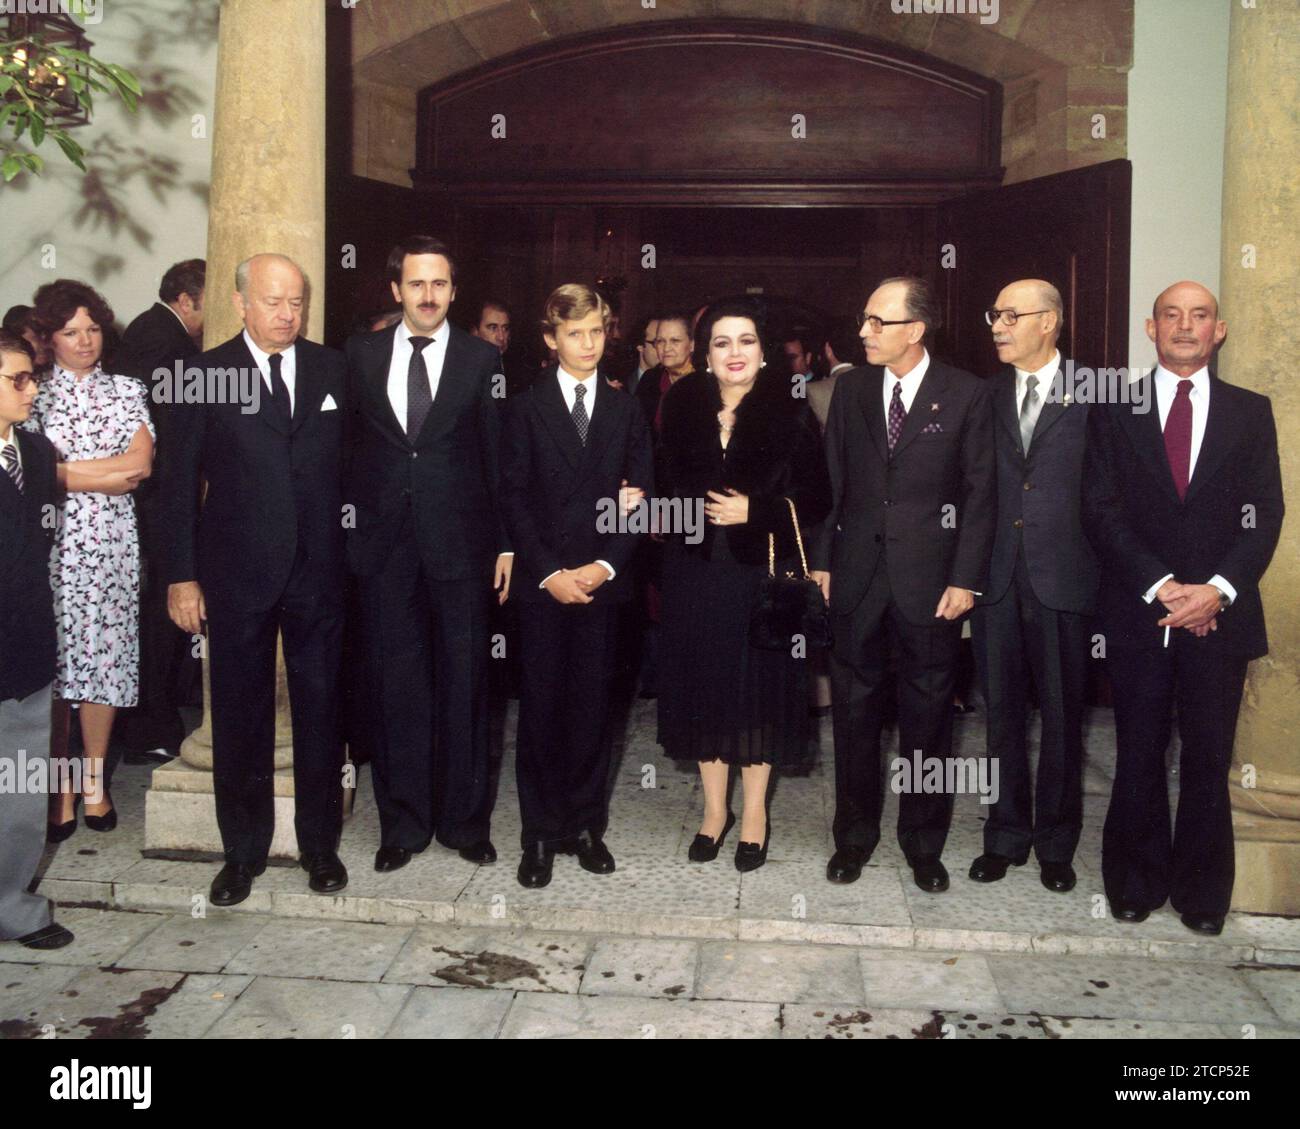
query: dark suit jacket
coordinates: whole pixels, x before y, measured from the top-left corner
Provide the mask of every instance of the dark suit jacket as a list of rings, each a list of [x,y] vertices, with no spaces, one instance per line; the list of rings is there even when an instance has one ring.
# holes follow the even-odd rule
[[[696,545],[684,544],[685,550],[712,559],[715,539],[725,536],[732,557],[746,564],[768,564],[768,534],[774,534],[776,558],[785,561],[798,557],[793,523],[786,497],[794,501],[801,527],[812,528],[821,523],[831,504],[830,486],[818,426],[805,400],[791,396],[790,385],[779,377],[762,374],[737,409],[734,430],[724,453],[719,437],[717,415],[722,406],[716,379],[707,373],[694,372],[681,378],[663,397],[658,493],[664,496],[707,501],[707,493],[732,488],[749,498],[748,522],[719,528],[704,520],[702,541]]]
[[[348,534],[348,562],[355,573],[363,578],[378,573],[389,556],[408,515],[412,520],[422,563],[431,579],[491,578],[496,555],[511,548],[499,507],[500,405],[493,395],[494,375],[501,372],[500,354],[493,346],[453,326],[432,408],[413,443],[393,412],[386,390],[396,326],[378,332],[355,336],[346,343],[351,410],[346,500],[355,507],[356,526]]]
[[[1084,615],[1093,610],[1099,575],[1098,564],[1082,527],[1081,506],[1084,455],[1090,404],[1063,401],[1073,390],[1063,377],[1055,394],[1048,388],[1038,389],[1043,401],[1026,459],[1021,442],[1014,367],[1008,366],[991,378],[998,491],[996,532],[987,585],[976,603],[989,604],[1002,600],[1011,584],[1018,554],[1023,552],[1033,592],[1045,608]]]
[[[54,607],[50,581],[50,557],[58,495],[55,448],[44,436],[15,426],[11,434],[19,449],[25,487],[20,493],[7,473],[0,467],[0,701],[23,698],[53,681],[56,659]]]
[[[271,397],[241,334],[194,359],[190,367],[206,370],[240,368],[258,381],[259,411],[246,414],[238,402],[173,405],[173,442],[164,466],[162,494],[168,533],[162,544],[162,571],[168,583],[199,580],[209,607],[222,604],[257,611],[269,609],[281,598],[297,564],[296,593],[332,607],[340,602],[343,577],[343,515],[340,491],[346,365],[340,352],[300,338],[296,341],[294,410],[291,425],[286,429],[274,413]],[[200,479],[208,486],[200,509]],[[322,409],[328,395],[337,407]]]
[[[1167,612],[1157,599],[1148,605],[1141,596],[1167,573],[1184,583],[1204,583],[1218,573],[1236,588],[1237,600],[1218,617],[1219,645],[1250,659],[1267,654],[1268,645],[1258,585],[1278,543],[1284,510],[1276,433],[1270,402],[1263,396],[1212,377],[1206,428],[1184,501],[1178,499],[1165,450],[1152,376],[1146,377],[1131,399],[1151,404],[1148,412],[1135,415],[1132,404],[1115,403],[1095,406],[1090,414],[1082,509],[1084,527],[1103,566],[1098,608],[1102,629],[1110,646],[1159,649],[1164,643],[1164,629],[1155,625]]]
[[[631,397],[606,385],[602,374],[588,382],[595,392],[587,444],[582,446],[553,368],[528,391],[508,403],[502,471],[502,507],[516,555],[511,590],[523,603],[550,602],[553,598],[538,584],[559,569],[580,567],[602,558],[614,568],[617,576],[595,590],[593,602],[625,601],[632,593],[630,563],[641,535],[598,529],[599,506],[617,497],[623,479],[653,494],[652,446],[643,417]]]
[[[174,425],[171,405],[166,394],[172,386],[170,376],[164,386],[164,392],[158,392],[160,381],[154,379],[155,370],[162,368],[173,374],[178,361],[184,364],[201,352],[200,347],[187,332],[173,311],[160,301],[131,321],[123,336],[117,354],[116,366],[119,371],[142,381],[150,393],[150,411],[156,430],[155,455],[151,477],[142,482],[134,494],[141,525],[142,543],[150,554],[167,532],[162,523],[161,483]]]
[[[825,440],[834,501],[814,551],[815,567],[832,572],[831,609],[849,614],[862,601],[877,568],[886,568],[893,597],[910,623],[931,625],[945,587],[985,590],[996,521],[996,473],[993,449],[991,397],[986,382],[931,358],[893,453],[889,453],[882,393],[883,381],[895,379],[878,366],[865,366],[841,372],[830,404]]]

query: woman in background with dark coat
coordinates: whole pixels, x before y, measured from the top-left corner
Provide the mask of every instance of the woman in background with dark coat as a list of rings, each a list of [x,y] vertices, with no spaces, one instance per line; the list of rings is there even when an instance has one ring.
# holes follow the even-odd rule
[[[809,674],[806,658],[790,650],[765,650],[749,645],[749,622],[768,571],[768,536],[774,535],[778,574],[802,571],[789,500],[794,502],[800,526],[816,526],[830,510],[831,492],[818,426],[805,400],[788,381],[765,371],[763,319],[755,303],[742,300],[717,303],[703,315],[697,336],[697,370],[674,385],[663,400],[658,495],[679,498],[703,523],[689,539],[682,527],[670,531],[665,552],[661,690],[659,700],[659,739],[671,757],[698,761],[705,798],[704,822],[689,851],[692,861],[712,861],[734,819],[726,803],[731,765],[740,767],[744,800],[736,867],[753,870],[765,862],[769,835],[765,798],[772,766],[800,762],[806,755]]]

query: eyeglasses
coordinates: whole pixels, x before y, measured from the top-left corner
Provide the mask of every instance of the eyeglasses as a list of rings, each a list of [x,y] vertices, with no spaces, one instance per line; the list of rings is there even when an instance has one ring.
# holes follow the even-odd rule
[[[920,319],[909,319],[887,320],[878,317],[859,314],[857,318],[857,325],[860,330],[865,325],[874,333],[878,333],[885,327],[912,323]]]
[[[987,325],[992,326],[999,322],[1007,326],[1014,326],[1019,318],[1039,314],[1050,312],[1046,310],[1018,312],[1010,308],[1000,310],[995,307],[987,309],[984,314]]]
[[[29,384],[34,384],[38,387],[50,378],[45,374],[23,373],[14,375],[0,374],[3,378],[11,381],[16,391],[21,392],[25,391]]]

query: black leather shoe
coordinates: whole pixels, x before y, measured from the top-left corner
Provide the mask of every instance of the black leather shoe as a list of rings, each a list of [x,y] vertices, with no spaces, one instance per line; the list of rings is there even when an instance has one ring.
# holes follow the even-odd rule
[[[461,858],[472,863],[483,865],[497,862],[497,853],[490,840],[485,839],[459,849],[459,854]]]
[[[910,863],[915,883],[919,888],[928,893],[939,893],[949,890],[949,876],[938,856],[926,856],[917,858]]]
[[[30,949],[37,950],[52,950],[62,948],[74,940],[73,932],[54,922],[38,930],[15,939],[20,944]]]
[[[300,859],[300,866],[309,873],[309,887],[312,891],[325,894],[335,893],[345,888],[348,882],[348,875],[345,867],[336,853],[331,851],[318,854],[303,854]]]
[[[1111,912],[1114,919],[1129,923],[1141,923],[1149,917],[1149,910],[1136,905],[1120,902],[1111,902]]]
[[[398,870],[405,866],[411,859],[413,852],[407,848],[396,846],[381,846],[376,853],[374,863],[375,871],[383,873]]]
[[[60,843],[71,837],[78,825],[74,810],[74,818],[69,821],[59,824],[47,823],[47,843]]]
[[[701,833],[697,833],[688,849],[688,857],[690,861],[700,863],[710,862],[715,860],[722,844],[728,833],[735,823],[734,813],[729,811],[723,828],[716,840]]]
[[[178,756],[178,749],[163,747],[150,748],[152,749],[130,750],[124,753],[123,762],[132,766],[145,765],[157,766],[170,763]]]
[[[265,871],[265,862],[255,867],[245,864],[231,862],[224,865],[214,880],[210,889],[210,900],[217,906],[232,906],[245,900],[251,891],[254,878]]]
[[[762,845],[741,840],[736,849],[734,862],[736,869],[742,873],[754,871],[764,865],[766,861],[771,832],[770,822]]]
[[[615,861],[612,855],[601,839],[585,831],[570,839],[558,849],[563,853],[577,855],[579,864],[583,869],[595,874],[609,874],[615,871]]]
[[[1221,933],[1224,923],[1224,917],[1206,914],[1189,914],[1182,914],[1180,919],[1185,926],[1195,932],[1216,937]]]
[[[520,885],[529,888],[542,888],[549,884],[552,877],[554,850],[545,843],[530,844],[524,851],[517,872],[517,879]]]
[[[108,812],[101,815],[94,815],[83,809],[84,821],[87,829],[98,832],[110,832],[116,828],[118,820],[116,808],[112,807]],[[111,804],[111,793],[106,791],[106,798]]]
[[[1008,857],[993,853],[985,853],[973,861],[969,870],[969,878],[975,881],[986,883],[996,882],[1004,878],[1009,867],[1013,865],[1022,865],[1023,861],[1019,863]]]
[[[841,884],[848,884],[858,881],[869,854],[861,848],[848,847],[836,850],[827,865],[827,877],[830,882]]]
[[[1040,878],[1043,886],[1054,892],[1065,893],[1073,889],[1077,881],[1077,876],[1071,864],[1055,862],[1041,862],[1040,867]]]

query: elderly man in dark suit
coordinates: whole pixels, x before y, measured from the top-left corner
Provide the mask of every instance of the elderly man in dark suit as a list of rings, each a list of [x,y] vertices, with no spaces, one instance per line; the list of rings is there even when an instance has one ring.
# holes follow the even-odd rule
[[[245,329],[229,341],[195,358],[190,367],[205,375],[202,402],[174,405],[174,439],[163,473],[164,516],[169,531],[164,566],[171,618],[184,631],[195,636],[207,620],[216,811],[227,861],[210,889],[213,903],[225,906],[243,901],[266,864],[274,829],[273,775],[277,636],[282,636],[292,719],[295,825],[302,864],[313,891],[332,894],[346,887],[347,873],[336,852],[341,826],[343,753],[338,696],[343,618],[343,530],[341,484],[345,363],[341,353],[300,338],[306,282],[298,265],[282,255],[261,254],[239,264],[234,299]],[[199,481],[206,481],[206,495],[200,505]]]
[[[1090,414],[1083,501],[1084,526],[1103,567],[1098,603],[1115,703],[1118,764],[1103,836],[1103,879],[1112,914],[1120,921],[1139,922],[1168,900],[1193,932],[1217,936],[1230,906],[1234,875],[1234,845],[1228,781],[1237,718],[1248,664],[1269,650],[1259,584],[1278,542],[1284,510],[1276,429],[1269,399],[1211,376],[1208,363],[1227,332],[1214,295],[1198,283],[1185,281],[1170,286],[1156,300],[1145,329],[1156,345],[1159,364],[1121,399],[1097,406]],[[1181,743],[1177,814],[1171,832],[1164,759],[1175,704]]]
[[[28,790],[34,763],[45,765],[48,788],[52,689],[55,667],[55,622],[48,561],[55,527],[46,519],[57,503],[56,450],[44,436],[17,426],[29,418],[36,391],[34,350],[22,336],[0,330],[0,761],[7,770],[8,786],[0,788],[0,940],[12,939],[33,950],[61,949],[74,939],[71,932],[53,921],[49,900],[28,891],[45,847],[48,795],[40,789]]]
[[[435,839],[472,863],[494,863],[497,854],[490,838],[491,807],[487,687],[492,592],[505,602],[513,562],[498,499],[501,408],[505,385],[498,349],[452,325],[446,316],[455,296],[455,264],[449,247],[428,236],[411,236],[392,248],[388,263],[392,292],[403,308],[403,320],[385,331],[352,337],[347,344],[353,425],[345,494],[356,524],[348,533],[348,560],[361,585],[363,644],[375,715],[373,778],[382,839],[373,864],[378,872],[397,870]]]
[[[133,320],[124,332],[117,356],[116,369],[142,381],[152,391],[150,409],[157,433],[153,477],[143,482],[135,493],[143,563],[140,617],[140,703],[118,712],[113,736],[124,746],[126,763],[164,763],[175,757],[185,733],[178,706],[199,691],[199,660],[193,656],[191,640],[171,622],[167,608],[167,585],[159,574],[164,542],[169,535],[161,513],[162,468],[173,440],[170,395],[177,366],[183,366],[202,350],[206,266],[202,258],[175,263],[162,277],[157,302]]]
[[[814,548],[815,575],[830,603],[832,630],[832,710],[836,768],[835,851],[826,869],[829,881],[854,882],[879,841],[883,793],[880,747],[890,654],[897,666],[900,755],[947,764],[952,744],[952,703],[962,619],[985,584],[994,535],[996,477],[989,392],[983,380],[932,359],[924,342],[938,325],[937,309],[926,282],[914,277],[883,281],[865,304],[862,333],[869,365],[840,375],[831,404],[824,438],[835,501]],[[948,889],[948,876],[940,858],[951,817],[952,793],[911,789],[900,795],[898,838],[917,885],[929,893]]]
[[[987,755],[997,761],[999,788],[984,828],[984,850],[968,872],[975,881],[994,882],[1004,877],[1009,866],[1025,864],[1032,846],[1045,888],[1066,893],[1077,881],[1071,864],[1082,823],[1082,722],[1088,659],[1088,628],[1098,581],[1097,563],[1081,526],[1080,501],[1089,403],[1074,398],[1073,364],[1063,360],[1057,346],[1063,323],[1063,307],[1059,291],[1045,280],[1027,279],[1006,285],[986,316],[1003,370],[992,379],[998,489],[997,526],[988,583],[972,615],[973,642],[987,706]],[[1042,725],[1035,784],[1031,778],[1026,736],[1031,685],[1040,704]]]

